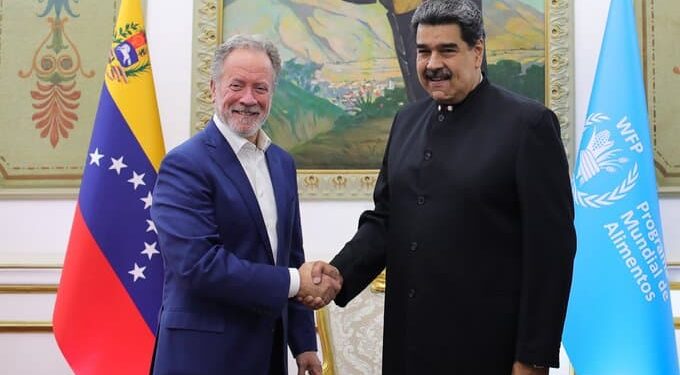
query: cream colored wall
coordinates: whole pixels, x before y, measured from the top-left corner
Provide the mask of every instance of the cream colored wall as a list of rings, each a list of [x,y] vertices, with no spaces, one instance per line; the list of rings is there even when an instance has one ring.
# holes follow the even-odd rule
[[[42,327],[21,322],[49,324],[54,295],[40,285],[57,285],[59,274],[58,266],[62,262],[74,209],[74,199],[54,200],[0,200],[0,265],[4,265],[0,270],[0,374],[70,374],[50,334]],[[148,0],[147,25],[150,48],[160,112],[167,148],[172,148],[188,137],[189,131],[192,9],[192,1],[173,1],[172,7],[162,0]],[[309,259],[330,259],[334,254],[354,232],[358,215],[372,204],[367,201],[304,201],[301,206],[306,251]],[[575,119],[578,129],[582,127],[608,4],[608,0],[573,0],[575,13]],[[680,259],[680,231],[674,230],[680,220],[680,198],[663,197],[661,206],[667,247],[672,254],[671,259]],[[20,285],[32,285],[31,290],[44,290],[38,293],[26,293],[20,289]],[[34,265],[30,268],[6,268],[10,264]],[[567,370],[563,369],[550,374],[566,374]],[[680,315],[680,305],[676,302],[676,315]],[[295,366],[291,363],[291,374]]]
[[[602,35],[604,31],[608,8],[609,0],[574,0],[574,47],[575,63],[574,67],[575,77],[575,119],[577,138],[576,147],[578,148],[581,133],[587,109],[591,88],[595,73]],[[669,262],[680,264],[680,200],[680,196],[665,195],[660,198],[661,216],[667,254]]]

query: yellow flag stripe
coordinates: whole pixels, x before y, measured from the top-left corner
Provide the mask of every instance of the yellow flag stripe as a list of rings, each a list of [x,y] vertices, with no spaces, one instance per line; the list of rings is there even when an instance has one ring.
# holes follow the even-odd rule
[[[150,66],[136,76],[127,77],[127,82],[117,80],[106,74],[105,83],[114,101],[154,168],[158,171],[160,164],[165,152],[160,123],[151,67]],[[116,30],[124,28],[126,24],[136,23],[144,28],[140,0],[122,0],[116,25]]]

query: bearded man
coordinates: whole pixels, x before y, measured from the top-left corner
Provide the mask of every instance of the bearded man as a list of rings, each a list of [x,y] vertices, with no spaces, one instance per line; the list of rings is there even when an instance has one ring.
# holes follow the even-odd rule
[[[311,280],[311,263],[304,264],[295,166],[291,156],[273,143],[261,128],[269,113],[281,62],[277,49],[272,43],[255,36],[235,35],[217,48],[212,68],[211,88],[215,112],[205,129],[167,154],[161,166],[153,197],[151,216],[157,230],[165,268],[165,279],[152,374],[287,374],[287,346],[289,345],[299,367],[299,374],[321,374],[321,365],[316,354],[316,338],[312,311],[291,297],[310,296],[327,303],[339,291],[340,283],[329,276],[316,286]],[[328,268],[324,271],[337,274],[337,270]]]

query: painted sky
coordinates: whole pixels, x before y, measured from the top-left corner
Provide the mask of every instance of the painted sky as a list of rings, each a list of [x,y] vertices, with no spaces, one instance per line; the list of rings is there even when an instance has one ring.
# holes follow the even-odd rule
[[[533,7],[542,12],[544,11],[545,5],[545,0],[520,0],[520,1]]]

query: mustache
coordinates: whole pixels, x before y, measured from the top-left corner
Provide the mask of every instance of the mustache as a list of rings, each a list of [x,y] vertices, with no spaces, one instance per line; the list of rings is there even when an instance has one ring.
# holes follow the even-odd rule
[[[426,69],[424,73],[425,77],[429,80],[435,79],[439,79],[446,80],[451,78],[452,77],[452,73],[449,69],[445,68],[438,68],[436,69]]]

